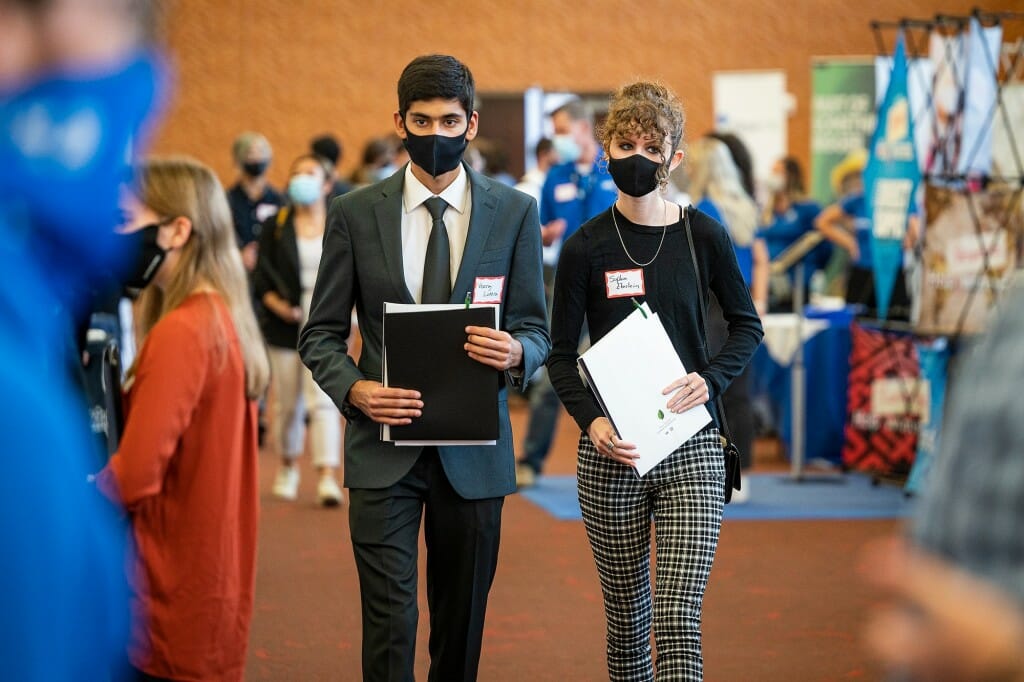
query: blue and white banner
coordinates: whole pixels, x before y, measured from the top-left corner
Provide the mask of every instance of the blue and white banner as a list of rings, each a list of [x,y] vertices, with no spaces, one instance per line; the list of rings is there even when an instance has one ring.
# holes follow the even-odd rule
[[[908,90],[912,125],[916,144],[916,152],[920,169],[924,172],[933,138],[932,113],[932,88],[935,76],[935,66],[931,59],[926,56],[907,60],[908,82]],[[893,68],[893,56],[877,56],[875,60],[875,109],[881,106],[888,88],[890,78]]]
[[[886,319],[893,290],[902,262],[903,242],[920,175],[916,157],[915,144],[908,91],[908,73],[904,37],[901,31],[897,39],[892,72],[886,94],[878,112],[878,118],[870,149],[870,157],[864,173],[866,212],[871,222],[871,244],[876,300],[879,319]]]
[[[905,486],[907,492],[918,493],[927,480],[931,467],[938,452],[946,390],[948,361],[950,356],[948,345],[943,337],[934,342],[917,344],[917,350],[920,362],[920,382],[918,390],[927,391],[926,401],[928,408],[919,425],[916,457]]]

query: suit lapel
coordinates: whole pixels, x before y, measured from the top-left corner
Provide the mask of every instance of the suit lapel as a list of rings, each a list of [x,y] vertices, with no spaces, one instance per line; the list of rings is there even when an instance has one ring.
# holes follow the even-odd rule
[[[404,303],[415,303],[405,281],[401,234],[402,218],[402,205],[404,177],[404,171],[399,171],[386,180],[382,186],[380,199],[374,204],[374,211],[386,266],[396,290],[401,293]]]
[[[473,281],[481,255],[486,244],[496,216],[498,200],[491,192],[491,182],[466,166],[471,186],[471,210],[468,234],[461,262],[453,288],[451,303],[463,303],[465,293],[473,290]]]

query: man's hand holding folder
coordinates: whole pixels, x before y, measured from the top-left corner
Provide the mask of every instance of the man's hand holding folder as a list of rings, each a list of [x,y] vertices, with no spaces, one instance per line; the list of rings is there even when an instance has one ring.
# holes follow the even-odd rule
[[[404,425],[411,424],[413,418],[421,416],[423,405],[420,392],[413,390],[383,386],[380,382],[369,380],[358,380],[351,386],[348,396],[348,402],[355,406],[374,422],[390,425]]]
[[[501,371],[512,369],[520,366],[522,362],[523,351],[522,344],[507,332],[487,327],[473,326],[467,326],[466,331],[468,338],[464,347],[470,357],[479,362]]]

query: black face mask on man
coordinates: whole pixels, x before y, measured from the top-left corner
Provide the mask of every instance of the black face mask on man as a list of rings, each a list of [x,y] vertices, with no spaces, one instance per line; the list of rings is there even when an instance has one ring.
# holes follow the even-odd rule
[[[160,224],[154,223],[132,232],[123,234],[122,238],[128,241],[124,251],[129,254],[128,258],[133,259],[126,268],[123,284],[131,297],[137,297],[142,290],[151,283],[167,255],[167,250],[163,249],[157,242]]]
[[[447,173],[457,168],[468,145],[466,138],[468,131],[468,126],[467,131],[456,137],[448,137],[436,134],[426,135],[415,135],[406,129],[407,135],[403,142],[412,162],[434,177]]]
[[[609,172],[618,189],[628,195],[635,197],[645,196],[656,189],[659,183],[657,175],[662,165],[645,157],[641,154],[637,153],[623,158],[609,158],[608,163]]]

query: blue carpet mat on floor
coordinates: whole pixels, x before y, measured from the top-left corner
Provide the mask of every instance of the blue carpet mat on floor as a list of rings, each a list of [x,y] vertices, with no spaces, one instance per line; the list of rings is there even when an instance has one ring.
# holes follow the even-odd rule
[[[750,487],[750,499],[744,503],[731,503],[725,507],[725,520],[800,520],[823,519],[875,519],[908,517],[914,501],[904,495],[902,487],[885,484],[873,485],[870,477],[858,474],[810,477],[798,483],[792,482],[788,474],[754,474],[744,478],[744,484]],[[581,520],[574,476],[540,476],[536,485],[522,492],[521,495],[559,520]]]

